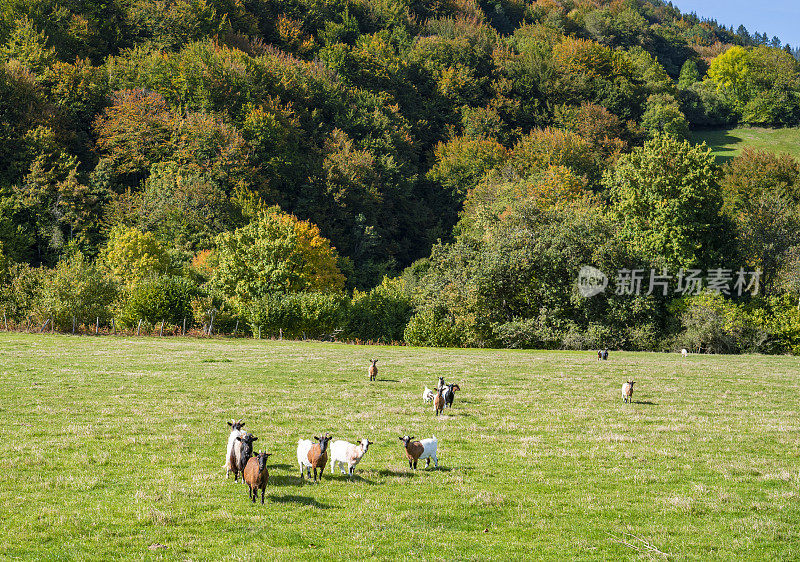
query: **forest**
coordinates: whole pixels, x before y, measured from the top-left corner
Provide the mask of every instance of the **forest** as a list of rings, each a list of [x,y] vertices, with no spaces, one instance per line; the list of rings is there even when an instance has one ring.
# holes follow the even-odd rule
[[[749,125],[790,128],[800,125],[800,66],[797,49],[740,25],[735,31],[657,0],[7,0],[0,9],[0,301],[6,328],[93,332],[100,325],[122,330],[167,324],[267,337],[330,338],[428,346],[659,350],[685,347],[710,352],[800,353],[800,165],[793,157],[750,149],[721,165],[705,146],[688,142],[692,129]],[[580,293],[578,279],[582,266],[591,266],[611,278],[607,290],[590,298]],[[641,272],[636,290],[615,283],[615,272]],[[686,289],[686,278],[702,274],[705,281]],[[751,275],[743,292],[742,272]]]

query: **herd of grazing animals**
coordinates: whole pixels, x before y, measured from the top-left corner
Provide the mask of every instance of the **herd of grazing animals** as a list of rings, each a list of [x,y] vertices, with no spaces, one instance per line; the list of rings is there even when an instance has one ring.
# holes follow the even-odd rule
[[[300,469],[301,480],[313,478],[313,482],[321,482],[324,469],[330,457],[332,472],[338,464],[343,474],[353,478],[355,466],[363,459],[373,441],[361,438],[356,445],[339,439],[330,445],[332,434],[324,432],[310,440],[299,439],[297,446],[297,459]],[[243,419],[231,419],[227,424],[230,428],[225,459],[226,479],[232,471],[236,482],[240,475],[248,488],[249,497],[255,504],[260,489],[262,505],[269,478],[267,459],[272,454],[262,450],[253,456],[253,443],[259,439],[244,429],[245,423]],[[399,436],[411,469],[416,470],[418,461],[425,460],[427,469],[432,459],[438,469],[438,438],[434,437],[415,441],[413,436]],[[457,383],[448,383],[440,376],[434,391],[425,386],[422,397],[424,402],[432,402],[437,417],[447,408],[452,408],[455,392],[462,390]],[[632,403],[634,381],[626,381],[622,386],[623,403]],[[378,371],[376,359],[371,361],[368,371],[369,381],[375,381]],[[608,360],[608,349],[597,351],[597,361]],[[682,349],[682,356],[687,357],[687,351]]]

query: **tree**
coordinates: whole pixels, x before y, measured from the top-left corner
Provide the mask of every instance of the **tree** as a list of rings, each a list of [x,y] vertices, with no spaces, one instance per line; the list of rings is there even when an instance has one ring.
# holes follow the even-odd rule
[[[210,284],[235,305],[241,308],[265,295],[309,291],[337,291],[343,288],[345,279],[338,269],[336,251],[313,224],[282,212],[276,207],[271,207],[258,214],[251,223],[232,232],[224,233],[217,240],[217,265]]]
[[[724,166],[721,185],[724,202],[724,210],[735,224],[739,251],[749,267],[762,271],[761,284],[762,292],[767,295],[774,291],[776,283],[784,270],[791,265],[792,255],[800,237],[800,165],[788,155],[776,155],[769,152],[745,149],[741,155]]]
[[[113,228],[110,232],[106,246],[101,250],[99,258],[101,264],[109,273],[125,284],[132,284],[144,277],[166,273],[169,269],[170,261],[165,247],[161,244],[153,233],[141,231],[135,228],[120,225]]]
[[[695,83],[700,81],[701,77],[697,64],[693,59],[688,59],[681,68],[678,85],[682,89],[687,89]]]
[[[712,60],[708,70],[708,76],[718,87],[730,90],[738,101],[742,104],[746,102],[748,79],[750,71],[748,52],[745,48],[738,46],[732,46],[726,51]]]
[[[670,136],[659,135],[631,153],[620,158],[615,167],[606,174],[603,181],[613,202],[613,211],[620,225],[622,235],[634,249],[652,257],[657,266],[673,269],[708,266],[719,266],[716,262],[725,256],[723,242],[730,229],[721,212],[722,200],[714,157],[705,145],[695,146]]]

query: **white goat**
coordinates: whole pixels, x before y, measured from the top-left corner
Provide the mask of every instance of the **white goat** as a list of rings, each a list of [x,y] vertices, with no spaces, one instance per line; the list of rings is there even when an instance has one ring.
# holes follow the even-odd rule
[[[682,348],[684,349],[681,349],[681,354],[684,358],[688,356],[688,350],[686,348]]]
[[[235,419],[231,419],[228,423],[231,429],[228,441],[224,467],[226,468],[226,479],[228,478],[231,470],[236,470],[237,462],[236,447],[237,443],[236,438],[241,437],[245,435],[245,431],[241,429],[245,424],[241,419],[237,421]]]
[[[424,402],[432,402],[432,401],[434,397],[434,392],[426,386],[423,392],[422,397]]]
[[[331,470],[334,471],[339,463],[342,474],[349,474],[351,478],[354,473],[354,468],[361,460],[366,453],[369,446],[374,443],[366,439],[361,439],[358,446],[346,441],[338,440],[332,443],[331,448]],[[344,470],[347,465],[347,472]]]

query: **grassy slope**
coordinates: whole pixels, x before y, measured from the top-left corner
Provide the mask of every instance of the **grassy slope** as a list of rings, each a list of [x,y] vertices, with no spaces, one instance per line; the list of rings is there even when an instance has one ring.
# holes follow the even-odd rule
[[[800,368],[794,357],[692,356],[684,360],[676,354],[612,353],[610,361],[598,364],[592,353],[376,348],[246,340],[133,339],[1,334],[0,339],[1,412],[0,469],[0,557],[236,559],[365,558],[477,559],[546,558],[613,559],[643,555],[620,542],[625,540],[644,550],[644,541],[677,558],[799,559],[800,555],[800,418],[798,411]],[[296,441],[324,430],[351,441],[364,435],[376,442],[357,469],[356,482],[337,475],[317,486],[300,484],[295,458]],[[228,417],[242,417],[271,453],[267,505],[249,505],[244,486],[222,479]],[[440,470],[409,472],[397,437],[404,433],[440,437]],[[462,385],[455,407],[437,420],[419,397],[439,372]],[[625,377],[637,379],[634,405],[622,405],[618,390]],[[367,358],[379,356],[379,382],[367,382]],[[155,542],[168,548],[149,550]]]
[[[705,141],[712,150],[713,154],[721,161],[727,161],[740,154],[743,148],[747,147],[779,153],[788,153],[794,157],[800,159],[800,128],[793,128],[773,129],[753,127],[743,127],[728,129],[700,130],[692,132],[692,141],[698,143]]]

